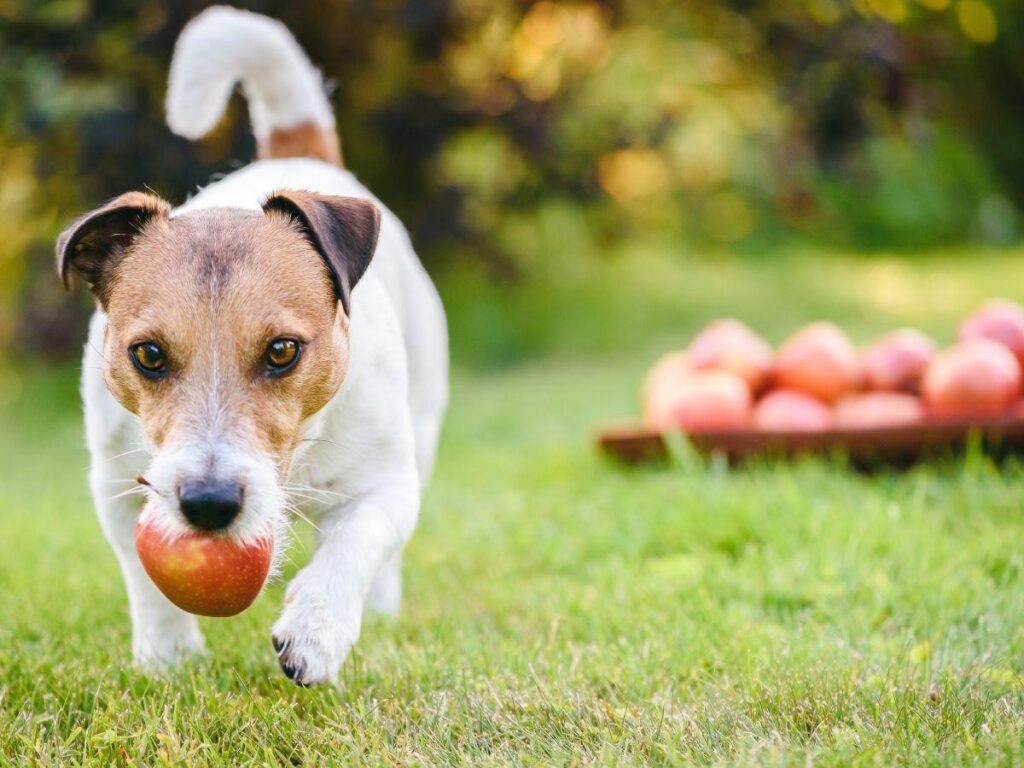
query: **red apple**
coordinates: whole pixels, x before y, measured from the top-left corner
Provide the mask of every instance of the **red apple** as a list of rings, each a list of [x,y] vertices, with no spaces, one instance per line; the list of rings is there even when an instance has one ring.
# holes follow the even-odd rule
[[[665,421],[670,398],[680,381],[693,373],[687,354],[682,351],[674,351],[662,355],[651,368],[645,378],[642,391],[644,418],[647,423],[653,425]]]
[[[1024,399],[1017,399],[1010,407],[1007,415],[1015,419],[1024,420]]]
[[[690,362],[695,370],[724,370],[732,372],[743,378],[754,392],[760,391],[767,384],[774,358],[772,347],[760,336],[739,320],[733,319],[722,319],[710,323],[693,340],[688,350]]]
[[[749,417],[752,399],[750,388],[744,380],[735,374],[725,371],[702,371],[692,373],[655,390],[648,401],[645,415],[649,426],[664,431],[680,429],[687,432],[699,432],[738,428],[745,425]]]
[[[1004,345],[986,338],[973,338],[959,343],[939,355],[927,370],[922,382],[922,394],[931,414],[942,417],[986,417],[1000,414],[1008,408],[1021,391],[1022,375],[1020,364],[1014,356]]]
[[[210,533],[190,532],[170,540],[144,511],[136,526],[135,534],[136,548],[142,565],[153,582],[170,601],[187,612],[200,615],[222,617],[235,615],[246,609],[260,593],[270,568],[273,546],[271,537],[243,547],[228,537]]]
[[[688,354],[684,351],[673,351],[664,354],[652,365],[645,378],[643,386],[643,392],[645,399],[653,390],[676,381],[692,373],[693,368],[689,361]]]
[[[835,409],[835,418],[837,426],[841,428],[863,429],[914,424],[922,422],[925,417],[925,408],[919,397],[910,394],[898,392],[878,391],[848,395],[840,400]]]
[[[920,379],[938,351],[936,343],[920,331],[910,328],[904,328],[889,333],[871,345],[862,355],[861,366],[864,385],[869,389],[915,392],[919,389]]]
[[[994,299],[987,302],[978,310],[967,318],[960,327],[959,339],[986,338],[1004,344],[1017,358],[1019,363],[1024,367],[1024,307],[1017,303],[1006,299]]]
[[[780,388],[800,390],[829,404],[856,387],[858,380],[858,361],[855,349],[844,332],[832,323],[818,322],[806,326],[787,340],[780,349],[775,365],[775,382]]]
[[[833,427],[833,418],[830,409],[818,400],[802,392],[794,390],[778,389],[768,393],[754,406],[753,423],[759,429],[767,431],[793,432],[800,431],[822,431]]]

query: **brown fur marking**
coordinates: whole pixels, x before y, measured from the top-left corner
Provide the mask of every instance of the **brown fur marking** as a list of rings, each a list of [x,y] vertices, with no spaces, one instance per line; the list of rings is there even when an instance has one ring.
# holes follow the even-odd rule
[[[258,140],[258,158],[263,159],[299,157],[312,157],[337,165],[343,165],[339,138],[333,130],[325,129],[311,122],[304,122],[292,128],[284,129],[276,129],[267,136]]]
[[[109,388],[124,407],[138,415],[149,438],[158,446],[216,428],[266,454],[284,471],[299,440],[303,420],[321,409],[338,391],[348,366],[347,322],[339,306],[327,266],[293,221],[282,214],[230,209],[205,209],[148,225],[134,239],[108,282],[108,323],[104,343],[105,373]],[[300,361],[289,373],[270,378],[263,365],[266,346],[277,337],[298,338],[303,344]],[[169,374],[156,382],[140,375],[130,360],[130,346],[150,339],[165,349]]]

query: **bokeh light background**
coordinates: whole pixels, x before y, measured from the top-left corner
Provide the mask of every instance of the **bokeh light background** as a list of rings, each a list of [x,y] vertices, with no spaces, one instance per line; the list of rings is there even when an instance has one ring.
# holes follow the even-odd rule
[[[285,20],[329,79],[348,165],[406,222],[428,267],[442,286],[454,322],[456,358],[469,365],[490,366],[549,350],[567,313],[595,311],[644,299],[670,301],[654,262],[715,258],[780,259],[795,251],[823,249],[879,261],[871,289],[878,300],[913,301],[921,286],[909,285],[896,260],[969,244],[995,250],[1018,243],[1024,194],[1024,14],[1018,0],[780,0],[563,2],[559,0],[396,0],[300,3],[271,0],[238,4]],[[74,360],[82,340],[87,296],[65,297],[51,271],[53,238],[71,217],[120,192],[148,186],[175,202],[255,153],[240,96],[214,134],[196,145],[173,136],[163,124],[162,107],[170,53],[178,31],[206,2],[0,1],[0,401],[18,395],[22,359]],[[586,350],[633,337],[604,334],[600,321],[565,341]]]

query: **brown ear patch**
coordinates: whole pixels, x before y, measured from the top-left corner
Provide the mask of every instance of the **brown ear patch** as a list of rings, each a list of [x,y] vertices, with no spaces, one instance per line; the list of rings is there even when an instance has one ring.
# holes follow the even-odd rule
[[[166,219],[170,212],[170,204],[155,195],[139,192],[130,192],[116,198],[105,205],[77,219],[59,236],[56,247],[57,269],[59,276],[66,288],[71,289],[72,273],[84,280],[102,304],[106,303],[108,278],[135,237],[148,222],[156,217]]]
[[[350,313],[350,293],[367,269],[375,251],[380,230],[381,216],[379,208],[367,199],[325,195],[308,192],[285,190],[273,194],[263,205],[264,212],[276,211],[284,214],[297,223],[305,237],[321,256],[329,269],[336,294],[346,313]]]

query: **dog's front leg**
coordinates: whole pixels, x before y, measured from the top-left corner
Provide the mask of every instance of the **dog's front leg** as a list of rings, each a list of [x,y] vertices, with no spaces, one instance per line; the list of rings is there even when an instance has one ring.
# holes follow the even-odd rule
[[[97,457],[90,478],[93,497],[102,528],[119,561],[127,590],[133,633],[133,657],[136,663],[149,668],[161,668],[176,662],[185,655],[201,651],[205,646],[196,617],[181,610],[168,601],[147,576],[139,560],[134,543],[134,529],[139,513],[138,496],[123,495],[125,472],[130,472],[132,467],[124,466],[117,468],[116,453],[114,459]]]
[[[286,590],[284,610],[273,627],[272,637],[282,670],[299,685],[306,686],[335,680],[344,659],[359,636],[364,608],[372,584],[380,569],[398,553],[411,534],[418,516],[419,496],[415,475],[352,500],[323,518],[321,523],[322,539],[310,563],[297,574]]]

